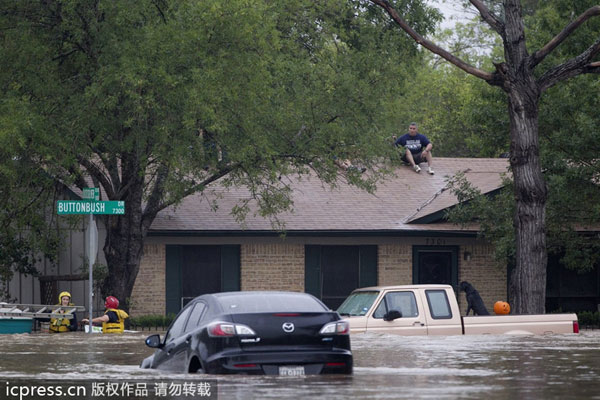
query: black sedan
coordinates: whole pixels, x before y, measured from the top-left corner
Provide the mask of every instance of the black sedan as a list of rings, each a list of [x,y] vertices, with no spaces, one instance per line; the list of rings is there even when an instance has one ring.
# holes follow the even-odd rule
[[[200,296],[191,301],[178,315],[171,325],[163,341],[158,334],[150,336],[145,340],[148,346],[157,349],[153,355],[143,360],[141,367],[163,369],[181,372],[268,374],[277,375],[334,374],[352,374],[353,359],[350,346],[349,323],[341,318],[338,313],[330,310],[320,301],[309,294],[290,292],[226,292]]]

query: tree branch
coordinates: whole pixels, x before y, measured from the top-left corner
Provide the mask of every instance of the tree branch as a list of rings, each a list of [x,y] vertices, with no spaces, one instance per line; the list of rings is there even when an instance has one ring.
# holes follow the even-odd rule
[[[209,184],[227,175],[241,165],[240,163],[235,163],[237,164],[227,165],[220,169],[218,171],[204,179],[203,181],[192,186],[183,192],[182,199],[201,190]],[[173,199],[160,203],[156,208],[156,212],[160,211],[165,208],[175,203],[180,200],[178,197],[177,199]]]
[[[598,73],[598,69],[600,68],[600,61],[592,62],[593,57],[600,52],[600,38],[581,54],[549,70],[540,77],[538,81],[540,91],[544,91],[559,82],[574,76],[586,73]]]
[[[399,16],[397,12],[390,4],[387,0],[369,0],[370,2],[384,9],[397,24],[420,45],[445,59],[449,62],[466,72],[486,81],[491,84],[500,85],[497,78],[494,74],[479,69],[463,61],[449,52],[423,37],[413,29]]]
[[[109,199],[115,199],[114,196],[115,194],[111,182],[101,169],[93,163],[84,157],[80,156],[76,156],[78,161],[88,172],[88,173],[94,177],[101,183],[105,190]]]
[[[487,7],[479,0],[470,0],[471,4],[475,6],[479,12],[484,21],[488,23],[496,32],[502,35],[504,30],[504,26],[503,22],[498,19],[495,15],[491,13]]]
[[[600,5],[597,5],[588,9],[575,20],[568,25],[557,35],[553,38],[543,47],[532,55],[530,61],[530,68],[534,67],[542,61],[550,53],[557,47],[571,34],[589,18],[600,15]]]
[[[165,191],[164,185],[169,173],[169,167],[163,164],[164,165],[159,166],[156,176],[156,180],[145,207],[142,216],[143,220],[142,224],[144,229],[148,229],[157,214],[161,209],[161,200]]]

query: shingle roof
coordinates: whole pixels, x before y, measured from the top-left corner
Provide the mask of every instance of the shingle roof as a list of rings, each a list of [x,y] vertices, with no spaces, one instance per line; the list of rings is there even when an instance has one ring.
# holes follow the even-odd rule
[[[419,175],[408,167],[399,167],[394,176],[378,184],[376,192],[372,194],[341,182],[333,189],[313,176],[289,179],[292,188],[293,210],[279,215],[279,219],[284,222],[286,231],[339,231],[343,232],[436,230],[441,231],[472,231],[478,228],[474,225],[464,228],[448,223],[423,224],[420,219],[456,204],[457,200],[446,188],[448,178],[460,171],[465,171],[465,177],[485,194],[502,186],[502,175],[507,172],[508,159],[435,158],[434,163],[435,175],[431,176],[424,169]],[[218,184],[203,193],[189,196],[179,205],[165,209],[159,213],[151,227],[151,232],[170,231],[202,232],[221,231],[273,231],[270,221],[260,216],[249,213],[242,226],[231,214],[232,207],[250,196],[247,188],[224,188]],[[211,201],[215,201],[219,208],[214,212],[211,207]]]

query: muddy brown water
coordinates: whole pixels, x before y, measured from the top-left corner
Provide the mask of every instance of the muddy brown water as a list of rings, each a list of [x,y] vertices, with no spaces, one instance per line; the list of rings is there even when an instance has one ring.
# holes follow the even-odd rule
[[[158,383],[177,382],[190,385],[212,384],[212,398],[227,399],[299,398],[328,399],[600,399],[600,331],[584,331],[578,335],[520,336],[484,336],[408,337],[374,334],[352,336],[355,369],[353,376],[317,376],[295,377],[251,376],[208,376],[200,374],[179,374],[138,368],[140,361],[153,352],[143,344],[147,333],[134,333],[119,335],[88,335],[81,332],[62,334],[0,335],[0,399],[61,398],[56,396],[25,393],[21,387],[87,384],[87,394],[62,398],[78,398],[101,399],[118,398],[97,390],[91,394],[90,384],[94,383],[97,387],[112,382],[146,383],[149,391],[125,396],[120,398],[161,399],[182,398],[191,399],[208,398],[189,391],[184,394],[157,390]]]

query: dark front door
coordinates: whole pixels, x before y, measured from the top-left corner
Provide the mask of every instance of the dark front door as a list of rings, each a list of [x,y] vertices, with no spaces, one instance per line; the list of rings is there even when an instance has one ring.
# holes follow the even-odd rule
[[[458,257],[458,248],[453,246],[413,246],[413,283],[418,284],[448,284],[456,288],[458,284]]]

